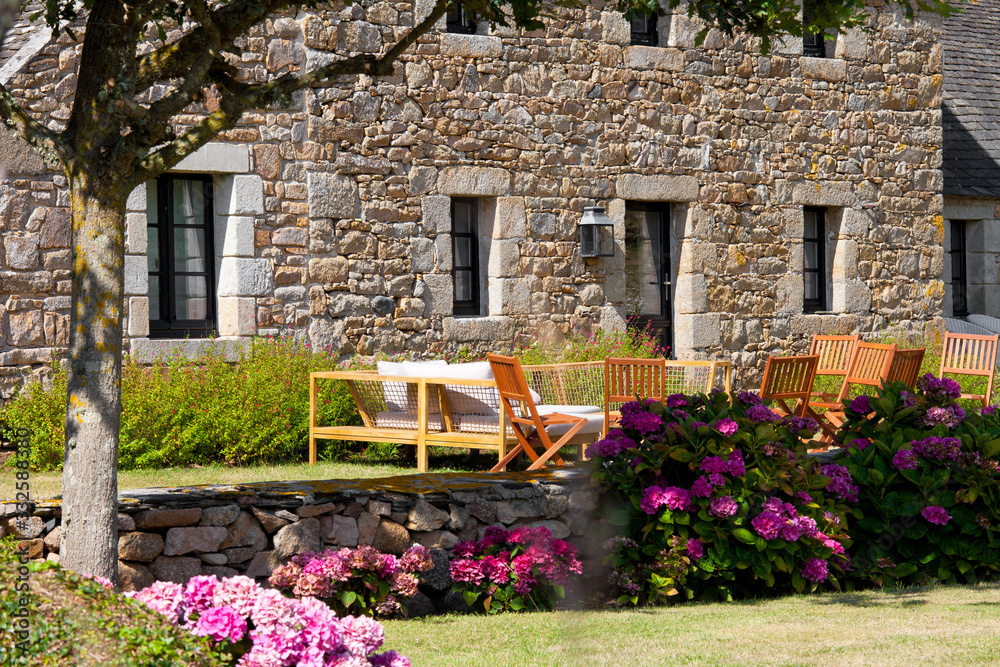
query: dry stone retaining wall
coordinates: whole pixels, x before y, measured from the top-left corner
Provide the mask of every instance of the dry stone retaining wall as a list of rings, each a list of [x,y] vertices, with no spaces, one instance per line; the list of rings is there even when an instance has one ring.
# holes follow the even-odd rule
[[[401,554],[413,544],[430,547],[436,568],[423,575],[425,595],[417,606],[426,609],[432,598],[442,610],[450,585],[447,551],[460,541],[480,539],[486,526],[543,526],[580,547],[589,576],[599,571],[599,527],[592,516],[597,497],[584,470],[499,474],[439,474],[406,476],[380,480],[268,483],[246,485],[143,490],[122,495],[119,502],[118,536],[119,569],[122,591],[142,588],[157,580],[184,583],[194,575],[251,576],[264,585],[273,568],[297,553],[367,544],[386,553]],[[0,504],[0,535],[10,533],[24,540],[33,559],[58,559],[60,510],[58,500],[38,502],[31,517],[14,519],[15,504]]]
[[[289,332],[335,353],[411,352],[417,355],[462,346],[484,351],[524,333],[557,340],[574,328],[621,327],[629,313],[625,290],[624,213],[629,200],[672,202],[671,255],[676,356],[729,358],[741,369],[760,369],[768,352],[794,347],[814,332],[876,331],[889,323],[917,327],[940,316],[944,292],[940,98],[942,59],[937,18],[907,22],[879,0],[868,0],[868,26],[838,37],[828,59],[802,57],[801,44],[789,39],[764,56],[753,39],[726,39],[713,30],[697,48],[698,24],[677,13],[661,20],[661,47],[631,46],[627,21],[600,6],[564,11],[531,34],[507,29],[476,35],[429,33],[401,58],[392,76],[375,80],[362,76],[296,95],[290,108],[253,112],[177,169],[216,175],[219,260],[218,329],[223,338]],[[0,186],[3,243],[0,249],[0,389],[5,392],[66,347],[70,262],[66,179],[36,162],[26,162]],[[420,2],[368,2],[261,22],[241,43],[240,76],[251,81],[329,60],[332,54],[380,48],[427,9]],[[7,86],[39,117],[63,123],[72,96],[79,46],[64,35],[29,59]],[[450,199],[455,195],[481,199],[483,306],[481,317],[453,317]],[[139,358],[152,360],[167,347],[148,337],[144,188],[129,203],[127,248],[128,336]],[[802,206],[828,206],[829,312],[803,314]],[[596,260],[581,260],[575,233],[583,209],[604,204],[616,224],[617,255]],[[211,99],[191,110],[191,120],[217,103]]]

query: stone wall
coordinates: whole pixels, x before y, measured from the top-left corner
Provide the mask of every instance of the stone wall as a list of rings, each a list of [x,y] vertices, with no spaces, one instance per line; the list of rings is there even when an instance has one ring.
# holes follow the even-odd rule
[[[142,589],[156,579],[183,583],[195,575],[251,576],[263,585],[273,568],[297,553],[368,544],[386,553],[401,554],[414,543],[430,548],[436,567],[424,575],[426,599],[420,606],[434,600],[442,611],[450,584],[447,551],[459,541],[480,539],[486,526],[545,526],[554,536],[578,544],[588,577],[600,574],[600,528],[593,518],[597,492],[589,488],[589,477],[584,470],[553,470],[528,473],[429,474],[370,480],[339,480],[140,490],[123,493],[119,500],[118,536],[119,567],[122,590]],[[28,519],[14,519],[18,506],[12,502],[0,503],[0,536],[11,534],[24,540],[32,558],[58,560],[60,509],[58,501],[36,502]]]
[[[506,29],[478,35],[427,34],[383,80],[358,77],[297,95],[291,108],[248,113],[240,124],[179,166],[177,170],[215,174],[217,199],[219,332],[224,339],[289,332],[335,353],[411,352],[419,355],[464,345],[481,352],[522,335],[557,341],[573,329],[619,328],[626,320],[624,230],[626,200],[672,203],[671,251],[676,356],[729,358],[751,383],[769,352],[801,346],[812,332],[876,331],[891,323],[916,328],[941,315],[944,300],[939,25],[932,17],[908,23],[877,0],[868,0],[868,32],[858,29],[839,37],[830,59],[801,57],[801,44],[789,39],[764,56],[753,39],[726,39],[713,30],[700,48],[694,43],[700,25],[677,13],[660,21],[661,47],[630,46],[628,22],[600,5],[564,11],[533,34]],[[2,213],[0,383],[4,391],[65,347],[69,260],[65,178],[32,163],[0,185]],[[265,21],[242,42],[241,74],[251,81],[329,60],[330,54],[378,49],[427,9],[417,3],[360,2],[338,10]],[[35,114],[60,122],[71,99],[79,47],[65,37],[41,49],[9,83]],[[453,316],[450,200],[454,196],[478,197],[481,205],[482,314],[478,317]],[[140,187],[129,206],[127,301],[131,349],[151,360],[171,346],[149,338],[145,270],[145,189]],[[803,314],[802,206],[828,206],[830,311]],[[616,224],[615,257],[581,260],[575,234],[584,206],[605,205]],[[237,163],[219,157],[243,150]]]

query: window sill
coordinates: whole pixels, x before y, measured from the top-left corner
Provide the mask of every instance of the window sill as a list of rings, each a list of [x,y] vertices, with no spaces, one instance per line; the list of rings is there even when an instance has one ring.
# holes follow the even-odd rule
[[[134,338],[130,340],[131,354],[141,363],[153,363],[177,356],[182,356],[193,359],[207,352],[213,352],[221,354],[228,361],[238,361],[241,352],[247,349],[252,337],[220,337],[218,338],[188,338],[182,339],[152,338]]]

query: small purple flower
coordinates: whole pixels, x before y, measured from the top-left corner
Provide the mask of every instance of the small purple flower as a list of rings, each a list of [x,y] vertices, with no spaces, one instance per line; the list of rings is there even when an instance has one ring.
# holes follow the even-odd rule
[[[751,524],[754,529],[760,536],[766,540],[772,540],[778,537],[784,522],[784,518],[776,513],[769,511],[765,511],[752,519]]]
[[[737,395],[737,399],[746,406],[761,405],[763,401],[759,395],[751,392],[741,392]]]
[[[650,412],[638,412],[626,415],[623,411],[620,422],[622,429],[634,430],[644,435],[658,434],[663,432],[664,422],[660,417]]]
[[[805,503],[809,503],[813,500],[811,496],[807,493],[803,491],[798,491],[795,495],[801,502]]]
[[[605,438],[597,441],[586,450],[586,454],[588,458],[600,457],[605,458],[614,458],[627,449],[634,449],[638,445],[632,440],[620,429],[612,429]]]
[[[894,467],[900,470],[911,469],[916,469],[918,466],[918,461],[916,456],[912,450],[904,450],[900,449],[894,456],[892,462]]]
[[[916,397],[911,393],[907,391],[902,391],[900,395],[903,400],[903,408],[912,407],[916,405]]]
[[[848,470],[846,467],[834,464],[823,465],[821,469],[822,474],[831,480],[826,488],[829,491],[849,502],[857,502],[857,498],[858,488],[852,484],[852,479]]]
[[[746,410],[746,417],[752,422],[756,424],[763,422],[777,422],[781,417],[775,413],[769,408],[763,405],[754,405]]]
[[[787,521],[781,530],[780,537],[788,542],[796,542],[804,533],[803,527],[796,521]]]
[[[806,560],[801,566],[800,571],[802,577],[809,581],[816,583],[820,583],[826,580],[829,574],[828,569],[828,565],[826,561],[822,559],[815,558]]]
[[[683,406],[688,406],[689,404],[686,398],[683,394],[672,394],[666,398],[666,406],[670,408],[682,407]]]
[[[932,427],[941,423],[950,429],[954,428],[964,420],[965,412],[960,406],[955,405],[945,407],[931,406],[927,411],[921,421],[922,426],[923,425]]]
[[[700,470],[710,473],[722,473],[728,471],[728,462],[717,456],[708,456],[703,459],[700,465]]]
[[[728,517],[734,515],[738,508],[737,504],[731,496],[727,495],[712,500],[709,509],[709,515],[722,518]]]
[[[923,392],[926,395],[932,398],[947,398],[956,399],[960,397],[961,393],[961,387],[956,381],[949,378],[938,378],[928,373],[918,379],[916,383],[916,389]]]
[[[672,414],[675,419],[682,420],[688,419],[690,417],[689,413],[682,410],[673,410]]]
[[[869,397],[864,394],[853,399],[848,407],[852,411],[866,415],[872,411]]]
[[[740,427],[734,420],[727,418],[716,421],[715,427],[722,435],[729,437],[736,433]]]
[[[686,548],[687,554],[691,559],[698,560],[704,555],[703,545],[699,539],[692,538],[688,540]]]
[[[944,438],[932,436],[923,440],[910,442],[914,454],[930,459],[931,458],[941,461],[948,460],[953,461],[957,460],[961,450],[961,442],[958,438],[944,437]]]
[[[746,475],[746,470],[742,452],[735,448],[728,456],[727,467],[727,472],[734,477],[742,477]]]
[[[782,424],[788,427],[791,432],[797,434],[806,430],[809,434],[813,434],[821,428],[815,419],[808,417],[786,416],[781,421]]]
[[[696,421],[692,421],[689,425],[689,427],[693,430],[695,430],[708,425],[704,422]]]
[[[921,513],[922,515],[928,522],[939,525],[945,525],[951,520],[951,516],[943,507],[935,505],[922,508]]]
[[[988,415],[992,416],[996,410],[996,406],[992,405],[991,405],[982,409],[981,414],[984,415]]]
[[[713,491],[713,486],[705,476],[700,476],[693,484],[691,490],[692,496],[699,497],[710,497]]]
[[[724,476],[720,473],[710,473],[708,476],[708,481],[715,487],[723,486],[726,482]]]

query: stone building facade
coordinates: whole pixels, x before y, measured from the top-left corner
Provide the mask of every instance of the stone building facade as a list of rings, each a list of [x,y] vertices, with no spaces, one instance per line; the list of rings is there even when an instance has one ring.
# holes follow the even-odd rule
[[[755,42],[710,32],[702,47],[694,44],[700,25],[679,14],[659,17],[655,46],[633,45],[630,24],[607,7],[563,11],[537,33],[479,27],[474,34],[449,33],[445,21],[400,59],[393,76],[373,81],[363,76],[297,95],[291,108],[256,112],[173,169],[172,177],[138,188],[129,201],[126,268],[127,334],[132,352],[147,361],[170,349],[207,344],[183,324],[163,327],[159,301],[186,293],[188,313],[202,316],[220,337],[209,344],[234,346],[254,335],[294,333],[338,354],[426,353],[462,345],[481,351],[519,336],[557,340],[574,329],[621,328],[632,314],[665,332],[677,358],[727,358],[752,381],[768,352],[800,346],[814,332],[876,331],[890,324],[919,328],[943,315],[946,229],[942,218],[941,27],[934,18],[908,23],[878,0],[868,0],[870,33],[859,29],[827,41],[827,58],[802,56],[802,43],[788,39],[763,56]],[[67,345],[70,256],[66,180],[8,136],[0,144],[9,173],[0,186],[0,388],[5,394]],[[326,62],[336,53],[378,50],[429,8],[424,0],[368,2],[268,20],[243,41],[242,74],[250,80]],[[59,124],[69,114],[80,44],[38,37],[42,28],[21,23],[0,59],[0,81],[39,116]],[[189,256],[192,277],[151,272],[169,218],[202,216],[202,227],[177,232],[213,262]],[[584,206],[604,206],[614,223],[615,253],[612,257],[581,258],[577,234]],[[163,205],[164,194],[209,184],[186,202]]]

